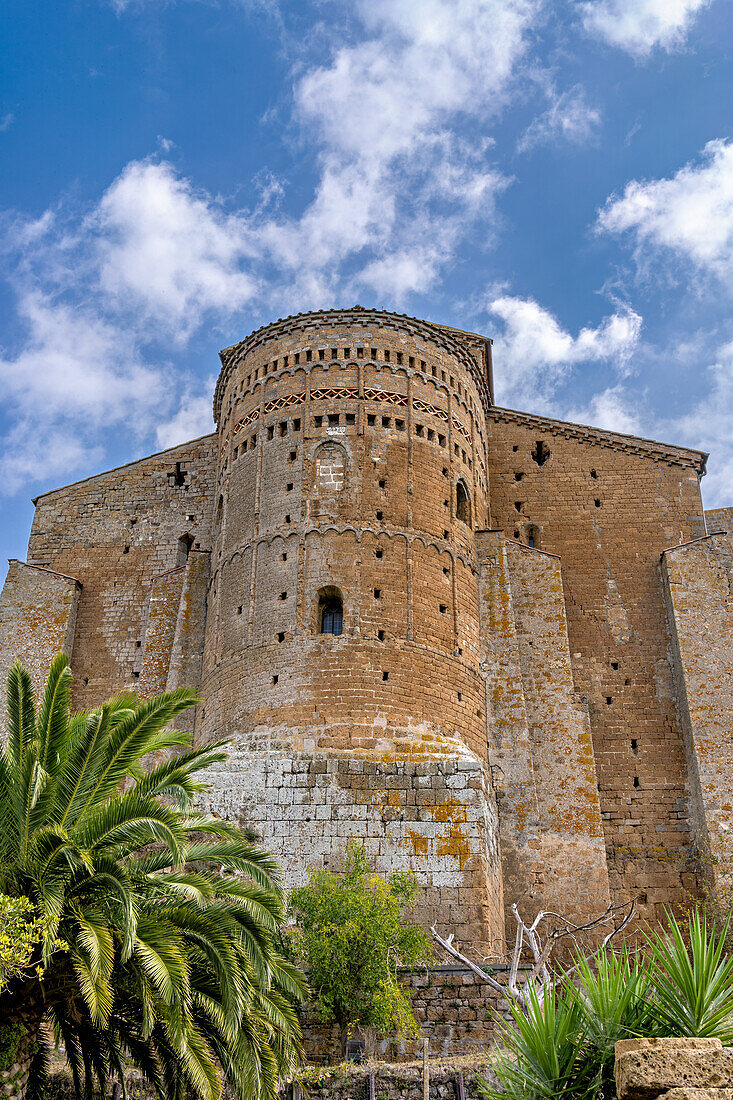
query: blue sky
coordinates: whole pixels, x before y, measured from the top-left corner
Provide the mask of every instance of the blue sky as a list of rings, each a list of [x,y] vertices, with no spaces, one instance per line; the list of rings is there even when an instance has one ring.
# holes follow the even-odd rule
[[[493,336],[497,400],[504,405],[703,448],[712,452],[703,489],[707,506],[733,504],[733,68],[733,5],[727,0],[76,0],[4,0],[0,17],[0,245],[3,255],[0,289],[0,555],[24,557],[34,494],[209,431],[218,351],[274,317],[313,308],[355,304],[395,309]]]

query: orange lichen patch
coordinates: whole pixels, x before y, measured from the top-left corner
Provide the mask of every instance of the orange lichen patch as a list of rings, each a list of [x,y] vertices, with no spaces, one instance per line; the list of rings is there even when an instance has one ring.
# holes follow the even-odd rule
[[[420,834],[413,830],[408,829],[406,843],[410,845],[415,856],[423,856],[427,858],[429,846],[428,838]]]
[[[453,825],[460,824],[465,824],[467,821],[467,808],[465,803],[458,801],[455,797],[451,796],[436,806],[432,807],[428,807],[428,811],[436,822],[449,822]]]
[[[452,828],[448,836],[439,839],[436,850],[437,856],[442,856],[446,855],[456,859],[461,871],[470,858],[471,854],[470,845],[467,837],[461,830]]]

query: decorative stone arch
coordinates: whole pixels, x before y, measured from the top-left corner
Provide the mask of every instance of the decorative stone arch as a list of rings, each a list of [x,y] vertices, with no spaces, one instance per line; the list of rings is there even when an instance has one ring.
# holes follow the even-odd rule
[[[315,480],[317,488],[324,492],[339,492],[345,487],[348,469],[348,454],[345,447],[334,440],[328,439],[319,445],[314,454],[315,470]]]

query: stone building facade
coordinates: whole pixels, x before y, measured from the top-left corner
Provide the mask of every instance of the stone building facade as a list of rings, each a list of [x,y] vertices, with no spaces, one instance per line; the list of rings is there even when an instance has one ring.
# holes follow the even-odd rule
[[[197,688],[201,701],[192,720],[196,742],[230,738],[230,759],[211,774],[210,809],[254,827],[277,855],[291,884],[302,881],[309,865],[336,865],[349,838],[359,838],[381,871],[412,867],[421,885],[421,916],[486,954],[501,954],[507,908],[516,901],[527,914],[547,907],[581,919],[635,896],[642,915],[653,918],[696,886],[701,851],[719,880],[731,870],[733,683],[732,510],[704,514],[699,487],[707,456],[696,451],[496,407],[494,403],[489,339],[388,312],[357,308],[298,315],[266,326],[224,352],[214,402],[216,433],[38,497],[26,563],[12,561],[0,602],[0,672],[18,655],[38,679],[61,647],[71,655],[76,706],[94,705],[125,686],[149,694],[186,683]]]

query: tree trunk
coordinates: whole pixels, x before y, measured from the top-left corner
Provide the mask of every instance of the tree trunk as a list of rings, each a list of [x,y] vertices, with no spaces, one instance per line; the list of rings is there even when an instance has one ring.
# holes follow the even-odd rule
[[[28,1085],[32,1064],[38,1048],[39,1034],[43,1012],[42,1002],[34,1000],[23,1004],[18,1003],[19,998],[3,996],[0,1000],[0,1096],[5,1100],[24,1100]]]

